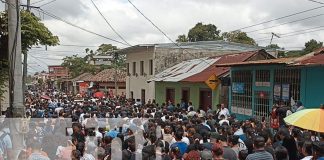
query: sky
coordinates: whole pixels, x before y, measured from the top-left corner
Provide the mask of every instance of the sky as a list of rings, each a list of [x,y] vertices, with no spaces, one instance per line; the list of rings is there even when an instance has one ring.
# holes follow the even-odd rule
[[[187,34],[189,29],[199,22],[206,24],[215,24],[217,28],[223,32],[228,32],[267,21],[271,22],[240,30],[248,33],[260,46],[270,45],[271,31],[282,38],[274,38],[272,43],[289,50],[295,50],[302,49],[305,43],[311,39],[320,41],[324,41],[324,7],[316,9],[312,9],[316,7],[324,6],[324,0],[316,0],[320,3],[316,3],[309,0],[203,0],[130,0],[136,7],[157,26],[172,39],[176,40],[178,35],[183,34]],[[28,60],[30,72],[45,70],[47,65],[61,64],[63,57],[75,54],[82,56],[86,55],[85,48],[96,49],[100,44],[109,43],[116,45],[120,48],[125,48],[126,46],[86,32],[34,10],[35,15],[41,18],[43,23],[48,27],[53,34],[59,37],[61,46],[48,47],[46,52],[44,46],[36,46],[29,51],[30,55]],[[131,45],[141,44],[164,43],[170,43],[170,40],[167,38],[148,21],[126,0],[93,0],[107,20],[122,37]],[[40,0],[31,0],[32,5],[39,6],[45,11],[53,14],[71,23],[109,38],[122,42],[122,40],[112,31],[91,2],[91,0]],[[285,18],[274,20],[278,18],[306,10],[310,11]],[[0,10],[4,11],[4,5],[0,2]],[[21,4],[26,4],[26,0],[21,0]],[[79,45],[77,46],[65,46],[67,45]]]

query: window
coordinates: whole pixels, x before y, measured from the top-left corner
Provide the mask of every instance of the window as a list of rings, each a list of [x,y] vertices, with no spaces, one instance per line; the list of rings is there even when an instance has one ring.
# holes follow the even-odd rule
[[[143,76],[144,74],[144,61],[140,61],[140,75]]]
[[[235,113],[252,116],[252,95],[253,95],[252,91],[253,79],[253,75],[252,71],[244,70],[240,70],[236,71],[233,71],[232,74],[232,87],[231,85],[232,91],[232,106],[231,108],[233,113]]]
[[[256,70],[255,79],[256,82],[270,82],[270,71],[268,70]]]
[[[137,75],[136,74],[136,62],[133,62],[133,69],[132,67],[133,71],[133,76]]]
[[[127,73],[126,71],[127,75],[129,75],[130,71],[129,73],[129,63],[126,63],[126,67]]]
[[[153,75],[153,60],[149,60],[149,74],[152,75]]]
[[[127,88],[123,86],[119,86],[118,89],[125,89]]]

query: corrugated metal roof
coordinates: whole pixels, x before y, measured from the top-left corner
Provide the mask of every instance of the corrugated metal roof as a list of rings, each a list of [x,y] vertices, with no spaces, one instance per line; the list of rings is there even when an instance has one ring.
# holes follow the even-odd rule
[[[156,44],[156,47],[159,48],[179,48],[179,45],[181,48],[188,49],[203,49],[210,50],[229,51],[242,51],[240,52],[247,51],[251,51],[256,50],[263,49],[263,47],[250,45],[238,43],[222,41],[223,40],[220,40],[216,41],[207,41],[189,42],[177,43],[177,45],[173,43],[168,43]]]
[[[149,80],[147,81],[158,81],[173,82],[177,82],[196,74],[201,72],[212,65],[218,60],[221,58],[208,59],[210,58],[199,58],[201,59],[197,59],[185,61],[167,69],[160,73],[155,76],[156,77]]]
[[[265,48],[263,47],[257,46],[244,44],[231,42],[221,41],[223,40],[219,40],[217,41],[208,41],[188,42],[184,42],[175,44],[173,43],[169,43],[149,44],[140,44],[122,49],[117,51],[118,52],[127,53],[127,51],[130,51],[137,48],[145,48],[150,47],[163,48],[182,49],[203,49],[207,50],[226,51],[241,52],[258,50],[263,49]]]
[[[248,65],[263,65],[280,64],[292,66],[311,65],[324,65],[324,48],[320,48],[320,49],[300,57],[286,58],[282,58],[266,60],[252,61],[236,63],[217,64],[216,66],[223,67],[237,66]]]
[[[240,65],[255,65],[272,64],[282,64],[293,63],[293,60],[296,58],[280,58],[278,59],[269,59],[265,60],[251,61],[244,62],[232,63],[218,64],[215,66],[222,67],[238,66]]]
[[[211,75],[216,74],[217,78],[218,77],[228,72],[230,68],[228,67],[216,67],[217,64],[229,63],[234,62],[242,62],[248,59],[259,52],[260,51],[253,51],[249,52],[246,52],[234,54],[225,55],[214,57],[211,58],[219,58],[219,60],[209,67],[201,72],[191,76],[182,80],[184,82],[203,82],[208,79]]]

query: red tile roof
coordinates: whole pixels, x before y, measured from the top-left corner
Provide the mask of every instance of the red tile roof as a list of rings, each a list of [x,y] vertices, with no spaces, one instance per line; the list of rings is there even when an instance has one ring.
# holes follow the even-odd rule
[[[69,80],[70,81],[84,81],[94,76],[95,75],[93,75],[90,73],[84,73],[74,78]]]
[[[116,69],[106,69],[93,76],[86,79],[85,81],[98,82],[114,82],[115,70]],[[126,82],[126,72],[122,70],[117,70],[117,82]]]
[[[251,52],[246,52],[234,54],[229,54],[220,56],[212,57],[210,58],[220,58],[220,59],[203,71],[182,80],[180,81],[185,82],[203,82],[207,80],[211,75],[216,74],[217,77],[221,76],[226,73],[229,72],[230,67],[216,67],[216,65],[221,64],[228,63],[243,62],[247,60],[251,57],[260,52],[258,51],[249,51]]]

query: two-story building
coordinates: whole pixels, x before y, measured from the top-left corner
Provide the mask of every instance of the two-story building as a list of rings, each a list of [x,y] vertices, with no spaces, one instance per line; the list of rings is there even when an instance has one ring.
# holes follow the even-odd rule
[[[60,86],[68,86],[65,84],[66,85],[62,84],[57,80],[68,79],[70,75],[69,74],[68,68],[65,67],[60,65],[50,65],[52,66],[48,66],[49,74],[48,73],[48,78],[50,81],[51,82],[47,85],[51,88],[55,88],[54,87],[61,89],[63,88]],[[65,90],[67,89],[66,87]]]
[[[260,47],[236,43],[221,41],[205,41],[201,42],[192,42],[173,44],[174,43],[152,44],[142,44],[126,48],[118,51],[118,52],[122,54],[126,54],[126,66],[127,70],[126,87],[126,94],[127,98],[136,99],[140,99],[143,103],[150,99],[155,99],[155,81],[148,81],[156,76],[155,75],[170,67],[171,67],[183,61],[201,58],[241,52],[250,51],[261,49]]]
[[[97,55],[95,56],[91,57],[93,58],[89,58],[88,63],[92,65],[98,66],[103,65],[111,65],[113,60],[113,56],[109,55]]]

